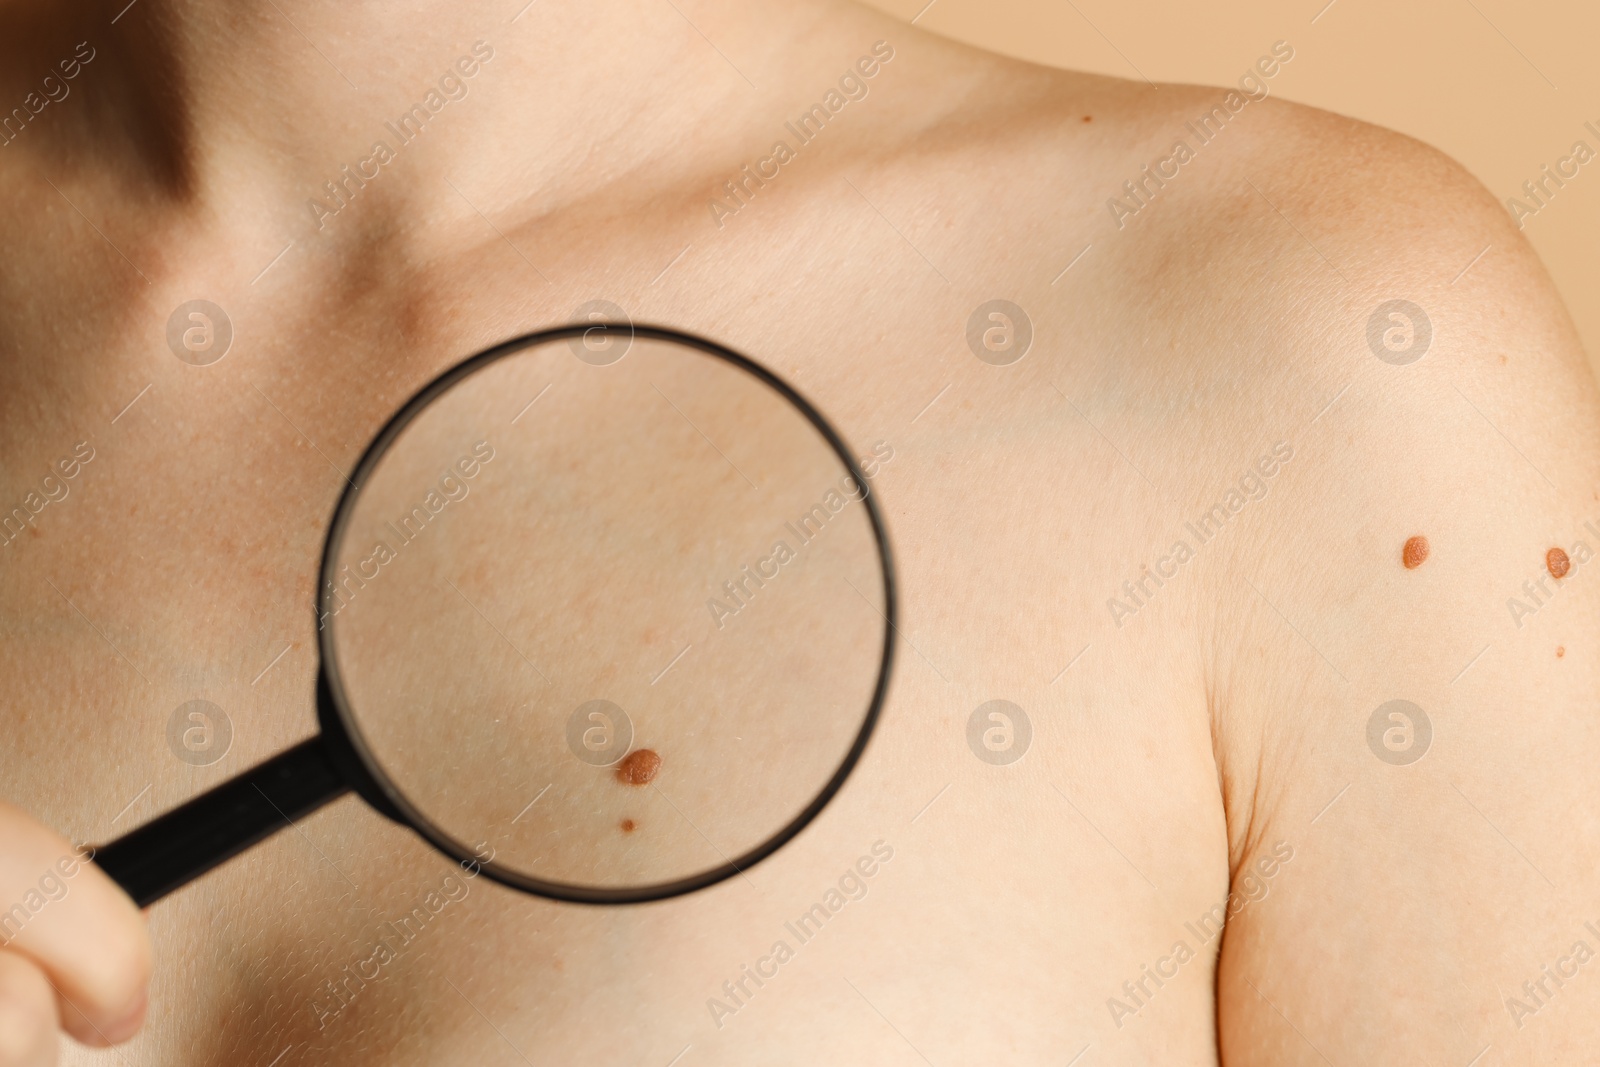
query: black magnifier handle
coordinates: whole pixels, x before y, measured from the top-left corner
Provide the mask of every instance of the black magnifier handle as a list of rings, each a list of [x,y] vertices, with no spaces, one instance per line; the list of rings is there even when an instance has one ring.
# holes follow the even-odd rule
[[[94,861],[143,908],[350,790],[352,785],[331,754],[323,734],[318,734],[187,802],[94,852]]]

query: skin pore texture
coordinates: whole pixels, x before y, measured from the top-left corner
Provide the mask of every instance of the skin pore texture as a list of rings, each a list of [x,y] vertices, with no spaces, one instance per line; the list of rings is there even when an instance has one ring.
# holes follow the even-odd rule
[[[150,909],[151,1011],[125,1062],[175,1064],[669,1063],[689,1064],[1048,1062],[1268,1066],[1347,1063],[1583,1062],[1600,1039],[1599,947],[1600,836],[1591,773],[1600,760],[1600,616],[1586,565],[1600,522],[1600,404],[1570,322],[1541,266],[1497,202],[1455,163],[1406,137],[1272,98],[1250,101],[1134,214],[1107,207],[1227,92],[1050,71],[965,49],[859,7],[747,0],[480,5],[142,0],[136,5],[0,5],[0,102],[20,101],[85,40],[96,56],[0,155],[0,486],[18,502],[83,441],[95,456],[0,554],[8,742],[0,753],[4,799],[72,840],[104,841],[312,733],[316,663],[313,582],[325,524],[360,449],[414,390],[460,358],[599,301],[734,346],[798,385],[862,455],[881,440],[894,450],[875,479],[901,568],[900,658],[878,732],[851,781],[809,829],[746,875],[673,902],[603,910],[524,897],[463,873],[354,799],[344,799]],[[204,367],[175,358],[166,333],[174,308],[198,298],[226,309],[234,336],[226,358]],[[203,697],[231,718],[231,750],[211,766],[176,759],[166,728],[174,708]],[[998,763],[968,721],[992,699],[1022,708],[1030,725],[1022,759]],[[1431,724],[1421,759],[1369,740],[1374,710],[1397,699],[1424,710]],[[1011,363],[984,346],[984,305],[996,299],[1025,309],[1032,345]],[[1432,323],[1426,353],[1402,364],[1381,344],[1393,300],[1416,305]],[[1507,610],[1553,543],[1572,553],[1572,572],[1527,611]],[[431,916],[397,959],[365,971],[385,927],[421,906]],[[1420,528],[1448,549],[1423,569],[1394,569],[1394,547]],[[823,132],[803,142],[786,128],[854,72]],[[450,76],[422,133],[402,142],[388,128]],[[728,767],[730,805],[774,768]],[[726,199],[784,140],[794,156]],[[112,1062],[68,1041],[64,1063]]]

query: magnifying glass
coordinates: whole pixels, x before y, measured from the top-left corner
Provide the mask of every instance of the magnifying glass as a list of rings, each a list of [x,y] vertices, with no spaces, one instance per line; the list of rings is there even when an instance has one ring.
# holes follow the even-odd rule
[[[892,662],[896,588],[885,526],[863,463],[811,404],[771,372],[726,347],[670,329],[599,322],[526,335],[472,357],[425,386],[379,433],[349,478],[324,545],[318,602],[318,734],[99,849],[94,859],[142,908],[350,790],[442,851],[506,885],[549,898],[594,903],[644,902],[700,889],[749,868],[799,833],[836,794],[861,756],[880,712]]]

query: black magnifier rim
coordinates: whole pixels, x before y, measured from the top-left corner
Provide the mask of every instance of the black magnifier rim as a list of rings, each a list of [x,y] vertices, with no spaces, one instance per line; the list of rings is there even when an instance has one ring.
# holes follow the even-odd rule
[[[661,900],[705,888],[747,870],[797,836],[837,794],[861,758],[881,715],[893,664],[897,614],[896,580],[890,543],[875,493],[849,447],[819,411],[789,384],[764,367],[726,346],[669,327],[596,321],[533,332],[502,342],[452,367],[427,384],[388,421],[367,448],[347,482],[324,543],[318,599],[320,665],[336,718],[324,721],[324,729],[340,729],[374,785],[414,832],[462,864],[472,864],[497,883],[550,899],[590,904],[629,904]],[[471,847],[447,834],[425,817],[390,779],[374,756],[349,706],[332,643],[332,601],[337,553],[363,484],[399,436],[427,405],[470,375],[489,364],[533,346],[585,336],[594,332],[679,344],[726,361],[772,388],[803,413],[860,485],[881,562],[884,596],[884,641],[878,676],[860,731],[836,771],[813,800],[794,819],[765,842],[722,865],[682,879],[628,888],[604,888],[538,879],[479,857]]]

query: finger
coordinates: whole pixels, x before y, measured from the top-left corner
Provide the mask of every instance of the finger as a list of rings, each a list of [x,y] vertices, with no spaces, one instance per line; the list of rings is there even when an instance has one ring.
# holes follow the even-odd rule
[[[43,972],[27,958],[10,952],[0,951],[0,1067],[49,1067],[57,1062],[59,1050],[57,998]]]
[[[42,969],[60,1001],[60,1015],[65,1032],[87,1044],[102,1045],[127,1039],[142,1025],[151,966],[150,942],[141,916],[131,899],[93,864],[84,860],[65,840],[11,805],[0,804],[0,940],[7,950],[26,956]]]

